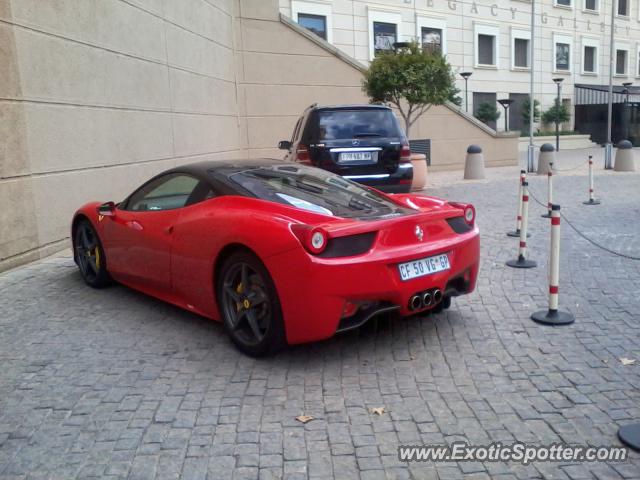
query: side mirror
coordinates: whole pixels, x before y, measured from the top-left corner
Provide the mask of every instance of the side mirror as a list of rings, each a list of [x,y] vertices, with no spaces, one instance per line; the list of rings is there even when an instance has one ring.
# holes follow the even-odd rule
[[[114,201],[109,201],[111,202],[106,202],[97,207],[97,211],[99,215],[113,217],[115,214],[115,209],[116,207]]]
[[[290,141],[286,140],[283,140],[278,143],[278,148],[282,150],[290,150],[292,145]]]

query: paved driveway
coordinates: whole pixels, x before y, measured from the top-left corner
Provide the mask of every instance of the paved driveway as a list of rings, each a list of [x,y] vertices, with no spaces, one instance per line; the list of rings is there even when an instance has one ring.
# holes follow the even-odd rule
[[[480,444],[521,441],[537,444],[560,442],[596,445],[615,445],[617,426],[640,420],[640,262],[602,252],[563,223],[560,305],[576,314],[576,324],[562,328],[544,327],[529,321],[530,313],[545,306],[548,221],[539,217],[543,208],[532,204],[530,257],[540,263],[535,270],[512,270],[503,263],[516,255],[516,241],[503,234],[514,227],[517,169],[490,169],[491,181],[449,183],[461,173],[434,175],[430,193],[477,204],[482,235],[482,268],[476,293],[456,300],[448,312],[421,318],[379,322],[325,342],[293,348],[271,359],[256,360],[240,355],[228,342],[219,325],[119,286],[98,292],[84,286],[67,254],[0,275],[0,478],[255,478],[463,478],[485,479],[542,478],[640,478],[640,454],[625,463],[562,464],[446,463],[399,463],[396,449],[399,444],[433,444],[462,440]],[[557,199],[568,219],[587,236],[628,255],[640,256],[640,175],[597,172],[602,206],[583,207],[587,187],[583,168],[556,177]],[[546,178],[530,178],[533,194],[544,198]],[[302,413],[316,418],[304,426],[293,418]],[[381,417],[368,412],[371,407],[386,407]],[[635,365],[621,365],[620,357],[638,359]]]

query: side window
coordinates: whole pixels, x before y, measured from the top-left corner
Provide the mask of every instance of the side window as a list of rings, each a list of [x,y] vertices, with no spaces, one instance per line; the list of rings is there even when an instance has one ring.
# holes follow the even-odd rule
[[[198,179],[186,174],[175,173],[163,176],[145,185],[131,195],[128,201],[125,209],[133,211],[150,211],[169,210],[184,207],[189,200],[197,185],[200,183]]]
[[[215,197],[216,195],[211,186],[201,180],[190,195],[187,201],[185,206],[192,205]]]

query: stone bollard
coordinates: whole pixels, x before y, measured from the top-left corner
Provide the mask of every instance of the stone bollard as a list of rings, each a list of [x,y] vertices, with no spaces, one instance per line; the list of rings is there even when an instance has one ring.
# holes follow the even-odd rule
[[[555,148],[550,143],[546,143],[541,146],[540,151],[538,162],[537,175],[547,175],[550,170],[551,170],[550,163],[555,163]]]
[[[617,146],[617,150],[615,158],[614,171],[635,171],[634,154],[633,150],[633,146],[631,142],[627,140],[621,140]]]
[[[464,179],[485,179],[484,160],[481,147],[473,144],[468,147],[465,162]]]

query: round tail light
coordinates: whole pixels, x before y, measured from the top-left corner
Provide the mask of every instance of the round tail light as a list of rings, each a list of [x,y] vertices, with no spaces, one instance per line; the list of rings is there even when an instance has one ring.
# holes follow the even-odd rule
[[[291,224],[291,229],[306,250],[313,254],[319,254],[324,251],[327,246],[328,239],[328,235],[326,231],[319,227],[313,227],[303,224]]]
[[[325,248],[327,243],[327,237],[326,232],[320,229],[314,229],[309,236],[309,242],[308,246],[311,252],[318,254],[322,252]]]
[[[469,205],[465,207],[464,212],[464,216],[465,222],[469,225],[474,225],[475,217],[475,210],[473,206]]]

